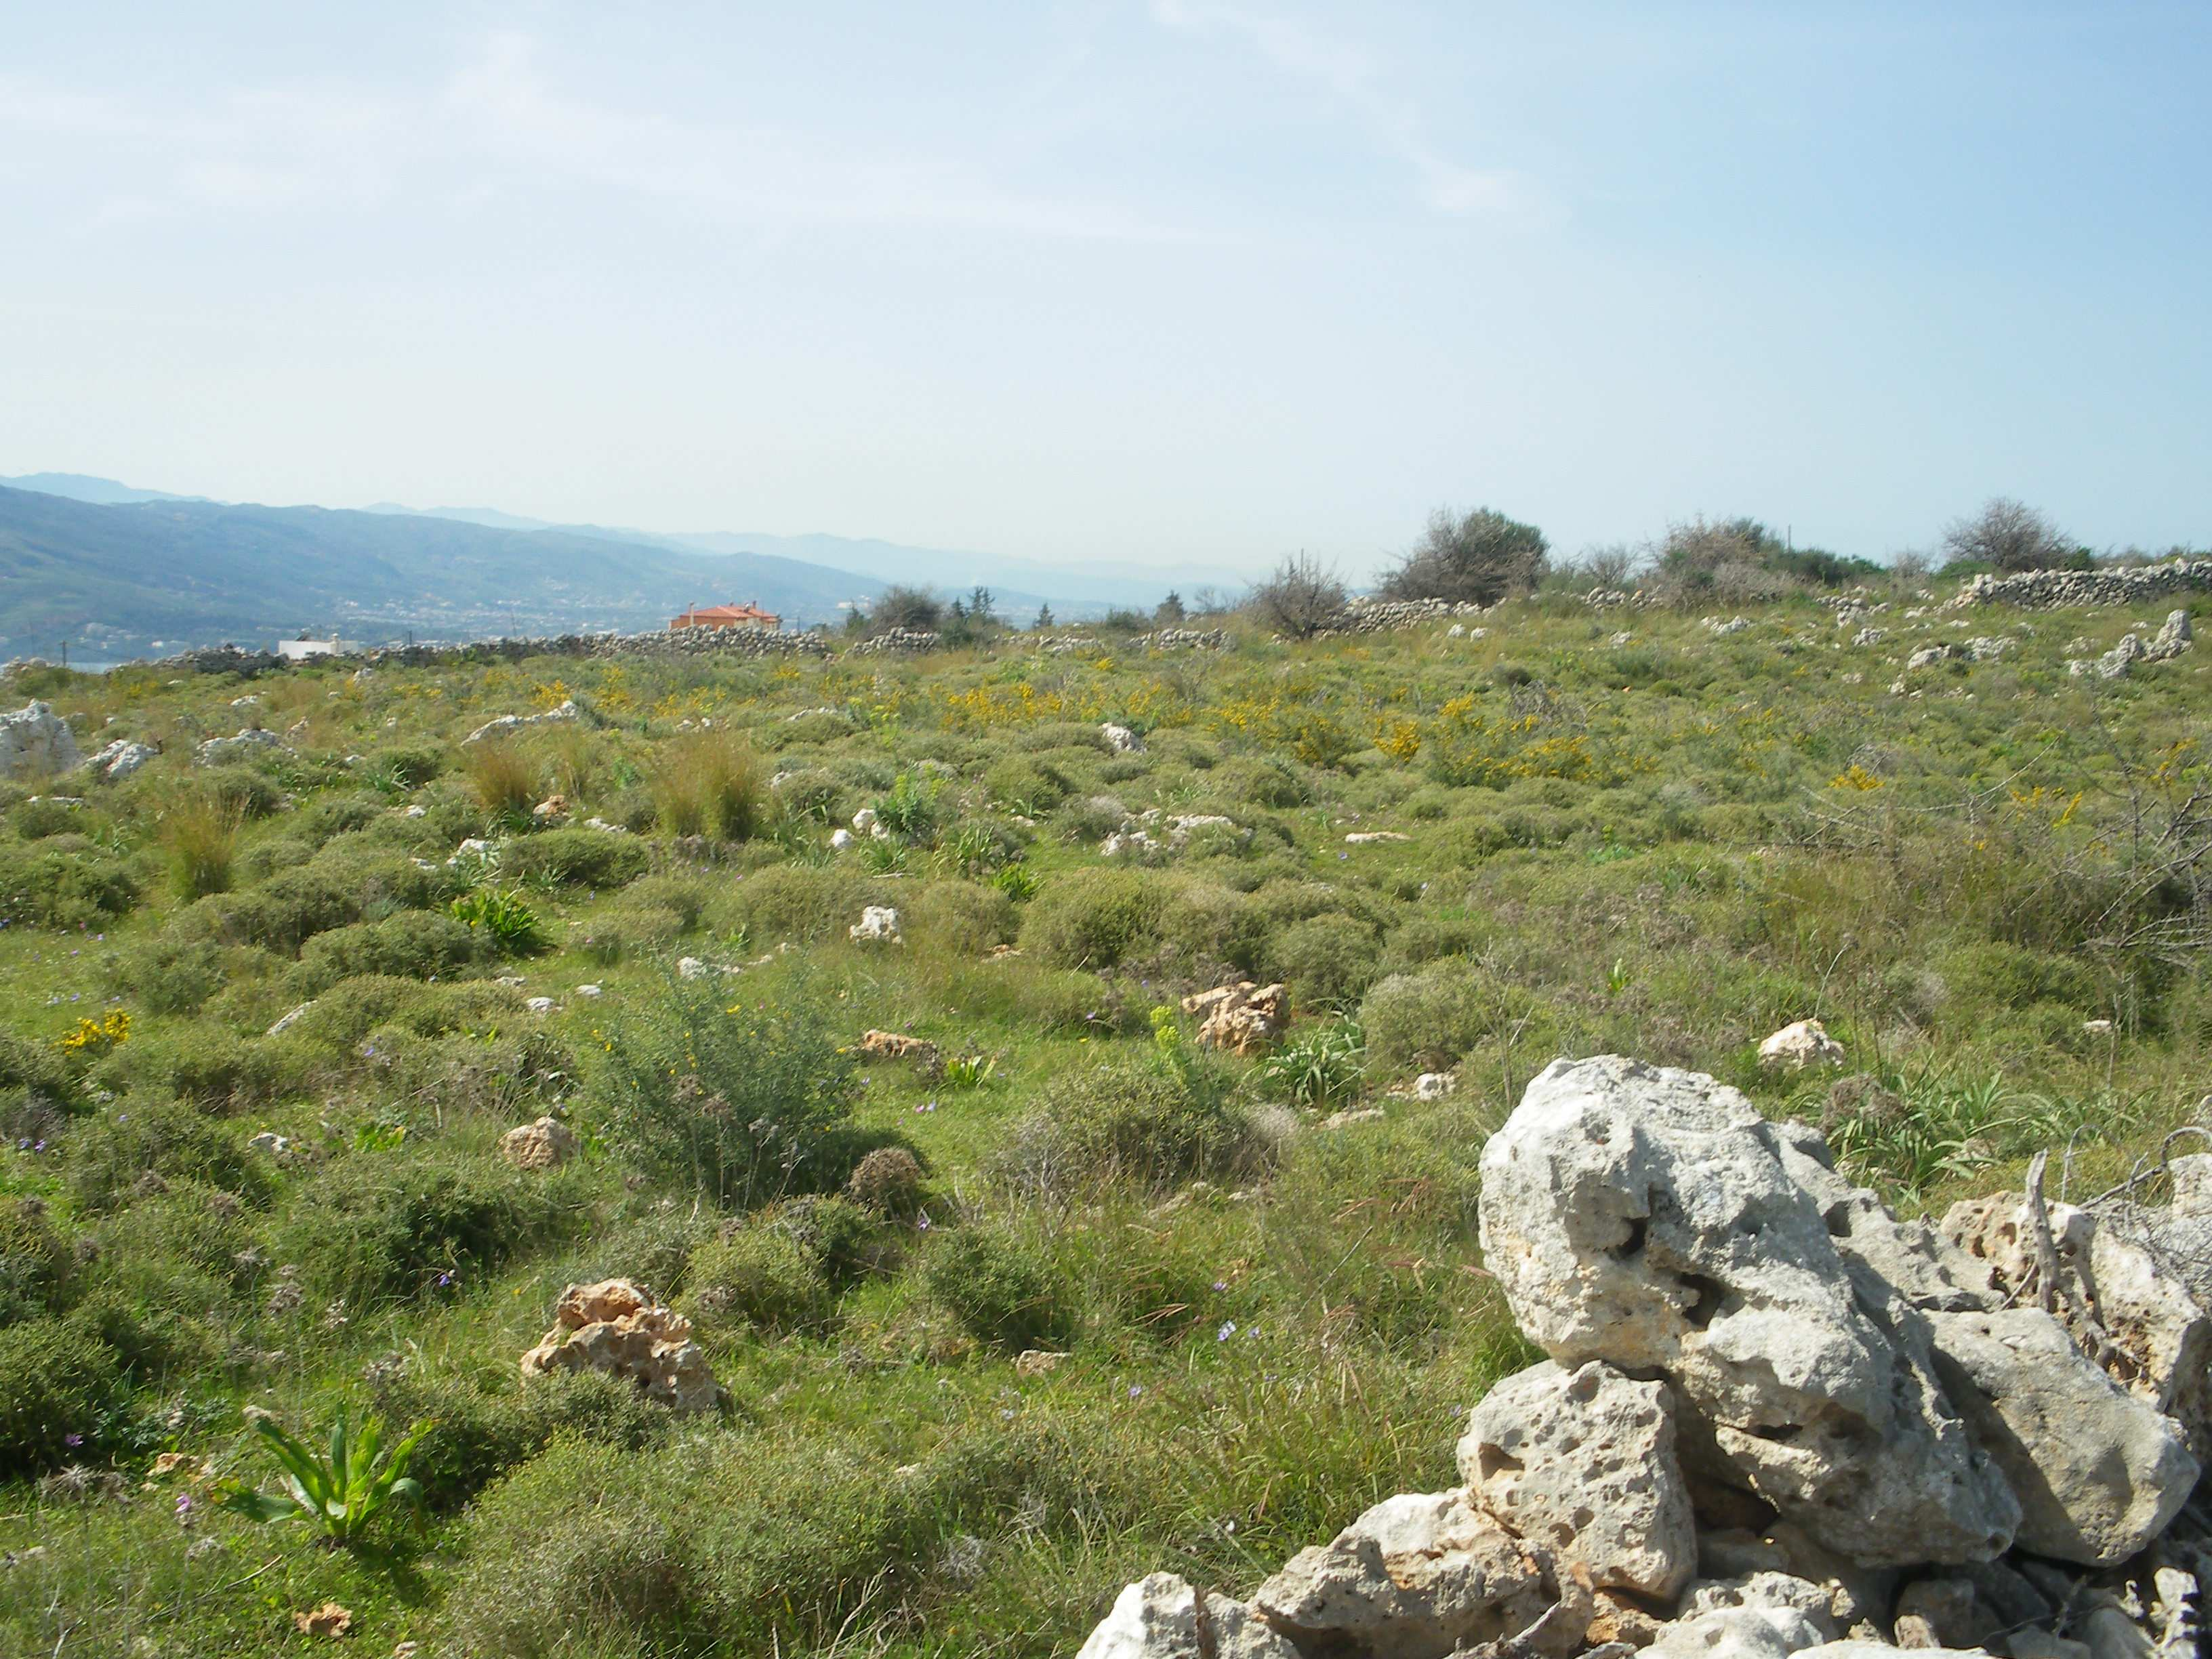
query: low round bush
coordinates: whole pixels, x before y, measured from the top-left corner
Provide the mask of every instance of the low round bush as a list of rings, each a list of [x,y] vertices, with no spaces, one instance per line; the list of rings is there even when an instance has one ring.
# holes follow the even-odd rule
[[[908,1218],[920,1206],[923,1182],[922,1165],[913,1152],[902,1146],[880,1146],[870,1152],[854,1169],[847,1188],[855,1203],[887,1216]]]
[[[1064,1073],[1048,1085],[1037,1108],[1018,1125],[1012,1142],[1000,1156],[999,1172],[1022,1186],[1056,1191],[1086,1181],[1118,1178],[1164,1186],[1200,1175],[1228,1175],[1249,1169],[1261,1157],[1262,1146],[1249,1120],[1209,1075],[1194,1068],[1188,1077],[1150,1061],[1124,1060]]]
[[[310,939],[301,949],[299,968],[289,977],[301,996],[313,996],[344,979],[368,974],[423,981],[450,977],[483,964],[492,955],[490,938],[453,915],[429,913],[405,915],[331,929]]]
[[[1072,1332],[1073,1321],[1048,1260],[1012,1236],[973,1226],[950,1235],[930,1253],[927,1270],[927,1288],[967,1334],[977,1340],[1010,1351],[1061,1345]]]
[[[1318,915],[1291,925],[1274,939],[1270,947],[1269,975],[1290,984],[1298,1006],[1342,1006],[1357,1001],[1376,976],[1378,951],[1373,933],[1356,919],[1339,914]]]
[[[501,1167],[355,1157],[328,1164],[295,1204],[279,1240],[283,1259],[300,1263],[305,1280],[321,1296],[361,1304],[447,1290],[496,1267],[526,1247],[554,1235],[566,1220],[545,1178],[528,1178]]]
[[[740,1321],[757,1330],[782,1332],[802,1329],[820,1321],[830,1305],[829,1287],[811,1254],[787,1231],[765,1224],[744,1226],[694,1251],[690,1266],[686,1307],[703,1323]]]
[[[622,887],[644,875],[650,863],[647,848],[638,837],[580,827],[552,830],[512,839],[500,845],[499,872],[501,880],[525,883],[535,882],[605,890]]]
[[[955,879],[931,883],[915,894],[909,904],[901,907],[902,933],[911,946],[960,957],[984,957],[997,945],[1012,942],[1020,927],[1015,903],[1005,892],[974,881]]]
[[[1165,884],[1137,872],[1091,868],[1079,870],[1049,879],[1027,908],[1021,935],[1024,951],[1047,967],[1094,969],[1113,966],[1128,956],[1156,946],[1166,898]]]
[[[83,1457],[83,1451],[68,1443],[70,1435],[88,1443],[98,1436],[105,1413],[120,1389],[113,1355],[101,1342],[71,1322],[49,1316],[32,1318],[0,1328],[0,1478],[33,1474]]]
[[[80,838],[70,835],[19,846],[0,845],[0,923],[66,929],[103,927],[136,907],[140,886],[119,860],[86,844],[73,846]]]
[[[633,1455],[665,1438],[678,1419],[628,1382],[601,1373],[558,1371],[523,1382],[503,1376],[489,1387],[486,1380],[457,1376],[416,1382],[402,1377],[377,1388],[376,1407],[389,1423],[428,1421],[431,1425],[418,1444],[408,1472],[422,1484],[425,1501],[433,1510],[449,1510],[464,1504],[495,1480],[540,1454],[557,1438],[568,1439],[617,1456]]]

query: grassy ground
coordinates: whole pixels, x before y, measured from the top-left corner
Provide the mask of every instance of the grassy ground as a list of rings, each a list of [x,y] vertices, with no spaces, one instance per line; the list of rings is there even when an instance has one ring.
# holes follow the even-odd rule
[[[1292,647],[1249,635],[1222,653],[1037,656],[1013,638],[981,652],[860,665],[618,660],[266,678],[26,675],[12,694],[49,698],[91,746],[124,734],[167,747],[140,775],[74,804],[0,793],[0,1651],[147,1656],[276,1653],[308,1644],[291,1615],[337,1600],[366,1650],[521,1655],[1067,1652],[1126,1579],[1168,1566],[1242,1590],[1381,1494],[1447,1484],[1462,1410],[1528,1356],[1478,1263],[1475,1168],[1484,1136],[1552,1056],[1615,1050],[1708,1071],[1827,1127],[1852,1169],[1915,1210],[2012,1180],[2033,1149],[2069,1145],[2075,1190],[2104,1184],[2195,1110],[2211,1031],[2197,869],[2207,666],[2193,655],[2105,684],[2063,665],[2154,616],[1943,613],[1907,595],[1842,629],[1810,599],[1759,609],[1728,636],[1687,616],[1516,605],[1471,639],[1430,630]],[[343,1407],[433,1423],[416,1460],[427,1501],[345,1551],[216,1510],[222,1481],[268,1480],[244,1407],[319,1431]],[[520,1383],[514,1367],[571,1280],[632,1274],[689,1311],[731,1397],[726,1415],[682,1421],[611,1387]],[[1245,1062],[1200,1053],[1175,1000],[1231,976],[1288,981],[1300,1012],[1285,1056]],[[1816,1078],[1763,1077],[1757,1042],[1802,1016],[1821,1017],[1850,1058]],[[509,1170],[498,1136],[558,1105],[584,1152],[550,1175]],[[1102,838],[1146,811],[1226,817],[1170,850],[1103,857]],[[978,1064],[941,1074],[851,1052],[868,1027],[911,1031]],[[911,1151],[921,1185],[832,1198],[866,1153]],[[2016,641],[2000,659],[1906,671],[1911,649],[1976,634]],[[289,746],[200,769],[189,745],[256,723]],[[572,699],[585,718],[463,746],[484,720]],[[532,826],[530,805],[552,793],[629,834]],[[859,946],[845,933],[870,902],[900,910],[902,945]],[[892,832],[832,853],[830,831],[867,805]],[[1456,1073],[1450,1097],[1421,1104],[1403,1086],[1428,1069]],[[1106,720],[1144,732],[1142,754],[1111,752]]]

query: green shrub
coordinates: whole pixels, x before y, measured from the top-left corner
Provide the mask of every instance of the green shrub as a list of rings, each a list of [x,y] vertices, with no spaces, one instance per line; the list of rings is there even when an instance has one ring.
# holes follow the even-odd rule
[[[1020,934],[1024,952],[1047,967],[1093,969],[1108,967],[1158,944],[1166,890],[1163,884],[1136,872],[1093,868],[1073,871],[1048,881],[1028,907]]]
[[[71,1129],[66,1150],[70,1182],[77,1203],[88,1211],[101,1212],[127,1200],[150,1176],[155,1182],[184,1178],[257,1202],[266,1194],[271,1179],[268,1158],[250,1150],[234,1126],[216,1122],[183,1102],[133,1098],[104,1108]]]
[[[668,950],[682,938],[685,930],[680,913],[660,907],[633,904],[627,902],[581,925],[581,933],[571,933],[572,941],[603,966],[612,967],[626,960],[651,957]]]
[[[513,881],[611,890],[625,885],[645,873],[650,862],[647,848],[637,837],[571,826],[517,837],[501,845],[498,868],[502,878]]]
[[[984,773],[983,782],[990,799],[1035,817],[1051,811],[1066,799],[1070,787],[1066,776],[1058,769],[1028,757],[1011,757],[994,763]]]
[[[776,776],[772,784],[775,798],[787,819],[811,822],[824,828],[835,827],[848,817],[850,795],[847,787],[836,773],[821,767],[801,767]]]
[[[81,1086],[56,1048],[0,1031],[0,1129],[19,1139],[29,1134],[33,1139],[47,1123],[82,1107]]]
[[[1098,1179],[1121,1178],[1155,1186],[1174,1183],[1197,1175],[1220,1176],[1246,1171],[1258,1163],[1263,1150],[1249,1119],[1230,1102],[1217,1077],[1194,1064],[1187,1076],[1176,1068],[1146,1061],[1115,1060],[1086,1069],[1063,1073],[1046,1085],[1037,1108],[1018,1126],[1012,1142],[999,1157],[999,1173],[1022,1186],[1051,1192]]]
[[[931,883],[916,892],[910,902],[901,907],[902,929],[910,945],[962,957],[985,957],[994,946],[1012,941],[1019,928],[1015,902],[1003,892],[976,882],[955,879]]]
[[[1268,975],[1288,983],[1299,1006],[1342,1007],[1356,1003],[1379,974],[1377,943],[1371,931],[1356,919],[1339,914],[1317,915],[1289,926],[1271,942]]]
[[[343,980],[367,974],[421,980],[451,976],[489,959],[494,942],[488,929],[481,932],[459,915],[410,913],[374,922],[359,923],[328,930],[307,940],[301,950],[299,967],[290,977],[302,996],[313,996]]]
[[[167,1092],[216,1111],[273,1099],[303,1079],[296,1054],[269,1039],[246,1036],[205,1023],[181,1023],[154,1029],[121,1046],[99,1064],[97,1074],[111,1086],[119,1083],[135,1093]]]
[[[59,1309],[71,1273],[73,1261],[70,1242],[54,1228],[44,1205],[34,1201],[0,1200],[0,1328]]]
[[[895,1218],[910,1218],[919,1207],[922,1194],[923,1169],[917,1157],[906,1147],[889,1145],[867,1152],[853,1171],[847,1189],[854,1201],[866,1208]]]
[[[383,797],[370,790],[322,797],[301,810],[297,816],[297,832],[313,841],[319,848],[340,836],[360,831],[385,819],[390,809]]]
[[[1991,1008],[2022,1010],[2041,1002],[2063,1003],[2083,1018],[2101,1013],[2103,1000],[2094,972],[2078,961],[2020,946],[1986,942],[1952,950],[1938,958],[1934,968],[1947,987],[1947,1005],[1976,1020]]]
[[[1194,880],[1178,884],[1167,895],[1161,907],[1158,930],[1163,943],[1178,953],[1184,965],[1212,981],[1225,969],[1249,975],[1255,970],[1269,946],[1269,921],[1249,896],[1213,881]]]
[[[299,1197],[279,1235],[283,1259],[301,1264],[303,1279],[322,1297],[343,1298],[356,1306],[388,1299],[404,1299],[471,1285],[527,1247],[555,1235],[565,1220],[548,1181],[496,1167],[357,1155],[326,1164]]]
[[[283,791],[277,782],[248,761],[234,761],[213,767],[204,775],[204,788],[214,806],[237,821],[264,819],[281,811],[285,803]]]
[[[138,885],[121,862],[72,836],[59,836],[40,842],[14,846],[0,844],[0,926],[29,926],[63,929],[103,927],[136,907],[139,896]]]
[[[1413,972],[1384,978],[1369,991],[1360,1005],[1358,1022],[1366,1032],[1370,1062],[1389,1073],[1413,1068],[1448,1069],[1463,1056],[1520,1028],[1533,1046],[1540,1047],[1551,1034],[1523,1024],[1536,1005],[1530,992],[1463,961],[1446,960]]]
[[[1260,1064],[1255,1079],[1271,1098],[1323,1111],[1346,1104],[1358,1097],[1364,1076],[1366,1051],[1365,1035],[1356,1022],[1340,1019],[1325,1024],[1304,1025]]]
[[[404,854],[341,838],[301,866],[280,872],[253,890],[206,897],[179,915],[173,925],[179,939],[206,938],[292,954],[315,934],[360,921],[381,919],[400,910],[422,908],[447,896],[450,878],[444,871],[422,871]]]
[[[418,788],[439,776],[447,769],[447,755],[444,750],[427,745],[404,745],[380,749],[368,757],[363,772],[376,788],[392,793],[404,793]]]
[[[106,1413],[120,1386],[113,1354],[103,1345],[72,1323],[54,1317],[36,1317],[0,1328],[0,1478],[26,1475],[85,1458],[85,1451],[67,1443],[72,1434],[90,1443],[100,1438]]]
[[[463,750],[469,784],[483,810],[495,820],[517,825],[526,824],[538,798],[537,773],[531,761],[512,744],[493,738],[470,745]]]
[[[686,1308],[704,1324],[737,1318],[759,1331],[791,1332],[819,1323],[830,1307],[829,1287],[811,1253],[787,1230],[765,1223],[740,1227],[694,1251],[690,1267]]]
[[[459,1508],[496,1479],[536,1457],[558,1437],[598,1449],[603,1455],[633,1455],[665,1439],[678,1419],[629,1382],[596,1371],[558,1371],[520,1383],[507,1375],[491,1380],[450,1376],[423,1382],[396,1378],[378,1389],[377,1406],[392,1421],[429,1421],[410,1467],[429,1507],[444,1511]]]
[[[164,1015],[197,1014],[209,1000],[229,982],[234,964],[263,955],[246,947],[226,947],[210,939],[185,939],[164,933],[119,955],[115,969],[117,984],[131,993],[148,1012]]]
[[[687,933],[698,927],[717,890],[715,884],[696,876],[683,874],[664,874],[647,877],[629,885],[623,893],[623,906],[645,908],[673,913],[678,918],[678,931]]]
[[[855,1065],[829,1028],[819,1002],[803,984],[774,999],[726,1000],[731,994],[717,981],[670,980],[656,993],[641,993],[624,1016],[611,1022],[599,1066],[596,1093],[609,1135],[637,1165],[653,1174],[690,1183],[720,1203],[749,1205],[786,1193],[820,1190],[842,1182],[852,1160],[842,1131],[854,1088]]]
[[[725,902],[730,924],[741,930],[757,948],[784,941],[810,943],[842,936],[866,905],[883,902],[885,890],[880,884],[836,869],[776,865],[747,877]]]
[[[1010,1351],[1063,1345],[1072,1334],[1073,1321],[1049,1261],[1012,1236],[977,1226],[957,1231],[936,1245],[927,1258],[927,1281],[932,1297],[948,1310],[963,1330],[977,1340]]]

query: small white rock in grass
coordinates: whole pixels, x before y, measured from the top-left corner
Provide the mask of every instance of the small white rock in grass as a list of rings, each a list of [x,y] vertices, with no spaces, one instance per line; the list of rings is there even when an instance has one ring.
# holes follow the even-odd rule
[[[1140,735],[1129,727],[1109,722],[1102,724],[1100,731],[1111,750],[1117,754],[1142,753],[1146,746]]]
[[[603,989],[599,984],[581,984],[575,988],[574,993],[577,996],[587,999],[597,999],[602,996]]]
[[[677,965],[679,977],[686,981],[696,980],[705,975],[708,970],[706,963],[699,958],[686,956],[679,959]]]
[[[1345,838],[1346,844],[1352,845],[1401,842],[1408,841],[1411,837],[1402,833],[1385,830],[1348,833]]]
[[[833,850],[841,852],[849,849],[854,843],[854,838],[852,831],[842,827],[833,831],[829,843]]]
[[[1417,1100],[1431,1102],[1443,1099],[1453,1093],[1455,1087],[1455,1079],[1449,1073],[1431,1073],[1420,1074],[1416,1079],[1414,1091]]]
[[[291,1152],[294,1144],[290,1138],[276,1133],[264,1131],[253,1135],[247,1143],[250,1149],[275,1156],[282,1156]]]
[[[536,996],[526,1000],[526,1007],[531,1013],[543,1015],[553,1012],[556,1005],[554,999],[545,996]]]
[[[864,807],[856,811],[852,821],[851,828],[854,832],[863,835],[872,834],[878,827],[878,816],[874,809]]]
[[[1759,1055],[1761,1066],[1768,1069],[1801,1071],[1814,1066],[1839,1063],[1846,1055],[1843,1047],[1827,1034],[1822,1023],[1816,1018],[1796,1021],[1768,1036],[1759,1046]]]
[[[848,937],[855,943],[903,944],[898,912],[891,907],[869,906],[864,908],[860,920],[848,928]]]

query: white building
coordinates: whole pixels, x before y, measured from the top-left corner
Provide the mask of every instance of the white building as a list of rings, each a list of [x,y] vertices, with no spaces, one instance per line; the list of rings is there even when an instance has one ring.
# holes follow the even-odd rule
[[[340,646],[337,640],[315,640],[301,637],[278,641],[274,647],[278,655],[290,660],[299,661],[318,657],[337,655]]]

